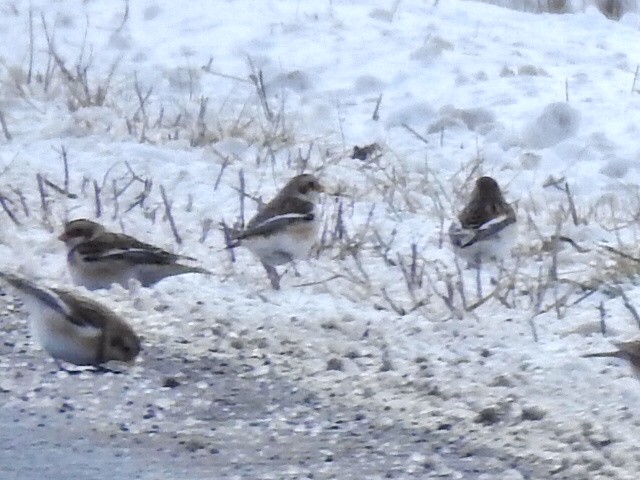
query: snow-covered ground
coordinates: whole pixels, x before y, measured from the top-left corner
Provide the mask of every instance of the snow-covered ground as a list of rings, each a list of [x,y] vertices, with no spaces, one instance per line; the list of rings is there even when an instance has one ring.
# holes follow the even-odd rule
[[[60,413],[77,419],[98,435],[165,436],[183,444],[194,439],[218,451],[215,414],[225,391],[215,391],[208,364],[223,362],[237,366],[226,371],[268,385],[273,377],[324,400],[279,409],[277,401],[255,428],[264,432],[306,418],[299,428],[320,435],[329,425],[308,413],[322,405],[365,413],[374,430],[398,432],[398,445],[412,432],[438,435],[400,449],[391,435],[379,436],[391,444],[374,455],[408,452],[393,467],[367,475],[396,478],[636,478],[640,463],[635,441],[640,437],[640,385],[630,364],[620,359],[582,358],[582,354],[611,350],[611,341],[640,337],[633,306],[640,304],[640,290],[634,285],[639,263],[603,249],[604,244],[638,258],[640,195],[640,48],[640,15],[634,2],[626,2],[619,22],[606,18],[593,2],[567,2],[564,15],[539,13],[523,4],[510,9],[475,1],[297,1],[143,2],[31,0],[0,5],[2,147],[0,151],[0,267],[59,285],[69,285],[63,246],[56,238],[64,220],[85,216],[155,244],[198,258],[215,275],[173,277],[150,289],[116,287],[93,295],[126,316],[144,338],[145,350],[126,376],[51,374],[52,365],[26,334],[25,318],[9,299],[0,323],[0,401],[12,411]],[[316,172],[329,192],[322,201],[325,228],[313,258],[285,274],[282,291],[272,291],[261,267],[245,249],[231,262],[219,223],[235,224],[241,216],[240,182],[246,183],[245,218],[301,170]],[[478,276],[450,252],[445,232],[481,174],[494,176],[518,211],[518,239],[513,254],[500,263],[485,264]],[[273,470],[272,478],[306,478],[302,463],[292,470]],[[160,187],[165,191],[179,235],[172,233]],[[472,469],[446,460],[451,456],[478,458]],[[365,159],[352,158],[353,148],[376,145]],[[166,375],[174,375],[185,388],[161,388]],[[331,468],[313,478],[350,478]],[[239,457],[248,469],[235,478],[250,478],[252,457]]]

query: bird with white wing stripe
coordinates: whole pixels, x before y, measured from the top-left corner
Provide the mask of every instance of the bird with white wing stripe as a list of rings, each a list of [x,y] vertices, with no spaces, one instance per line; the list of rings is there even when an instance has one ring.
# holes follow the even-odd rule
[[[477,179],[475,186],[468,203],[458,216],[457,220],[452,223],[449,230],[450,239],[455,251],[477,265],[484,257],[495,258],[503,257],[510,249],[515,239],[516,231],[516,216],[513,207],[507,203],[497,182],[492,177],[484,176]]]
[[[87,219],[78,219],[65,223],[64,232],[58,237],[68,248],[67,262],[70,273],[75,283],[91,290],[109,288],[114,282],[126,288],[131,279],[136,279],[145,287],[151,286],[163,279],[168,277],[190,273],[211,274],[208,270],[201,267],[185,264],[196,259],[172,253],[150,244],[144,243],[131,236],[107,231],[102,225]]]
[[[32,281],[18,275],[0,272],[0,277],[17,290],[24,301],[24,305],[30,316],[32,331],[43,348],[58,362],[63,361],[78,365],[93,366],[99,368],[103,363],[113,360],[124,362],[131,362],[137,357],[141,350],[140,340],[129,325],[123,319],[110,309],[94,300],[71,291],[41,286]]]
[[[228,248],[234,248],[241,245],[245,246],[257,256],[265,269],[273,288],[277,290],[280,288],[280,277],[275,267],[306,257],[317,239],[321,219],[316,209],[319,193],[325,191],[317,178],[310,174],[301,174],[291,179],[270,202],[265,205],[250,221],[242,231],[232,232]]]

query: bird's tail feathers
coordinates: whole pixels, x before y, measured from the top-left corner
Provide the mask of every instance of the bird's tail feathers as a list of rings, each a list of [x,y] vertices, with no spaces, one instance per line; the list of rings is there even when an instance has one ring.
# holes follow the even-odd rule
[[[618,350],[616,351],[591,353],[580,355],[584,358],[606,357],[624,357],[625,354]]]
[[[60,300],[59,296],[49,289],[39,286],[34,282],[24,277],[15,274],[2,272],[0,270],[0,277],[16,289],[30,296],[43,303],[47,306],[65,315],[69,315],[69,310],[65,303]]]
[[[199,273],[201,274],[212,275],[212,272],[202,267],[196,266],[188,266],[188,272],[191,273]]]

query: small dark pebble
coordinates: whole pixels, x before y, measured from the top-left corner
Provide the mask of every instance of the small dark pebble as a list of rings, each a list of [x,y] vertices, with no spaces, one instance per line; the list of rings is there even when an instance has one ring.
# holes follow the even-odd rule
[[[179,386],[180,382],[174,377],[168,377],[163,380],[163,382],[162,387],[171,388],[175,388]]]
[[[357,145],[353,147],[353,151],[351,157],[351,158],[361,160],[367,160],[374,153],[380,149],[379,145],[377,143],[373,143],[362,147],[357,146]]]
[[[390,360],[388,359],[384,359],[380,368],[380,372],[384,372],[391,371],[393,370],[393,366]]]
[[[534,421],[538,421],[543,419],[545,415],[545,411],[538,407],[533,406],[531,407],[523,407],[522,412],[522,420]]]
[[[481,410],[476,418],[476,423],[480,423],[486,425],[491,425],[496,423],[500,420],[500,416],[497,408],[490,406],[492,407],[487,407]]]
[[[67,402],[63,402],[59,409],[59,413],[63,413],[75,410],[75,409],[72,405]]]
[[[185,447],[189,452],[193,453],[206,447],[206,445],[200,441],[196,440],[190,440],[183,443]]]
[[[340,359],[335,357],[330,359],[327,363],[327,370],[333,370],[342,371],[343,369],[343,361]]]
[[[143,415],[143,419],[147,420],[155,417],[155,411],[152,409],[148,409],[146,413]]]
[[[221,451],[217,448],[211,448],[209,451],[209,453],[213,454],[217,454]]]

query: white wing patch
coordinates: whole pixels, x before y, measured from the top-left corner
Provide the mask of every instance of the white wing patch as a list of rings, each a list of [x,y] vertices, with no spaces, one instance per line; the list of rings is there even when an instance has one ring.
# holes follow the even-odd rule
[[[250,230],[258,229],[262,229],[272,224],[284,223],[286,224],[291,222],[282,222],[286,220],[309,219],[309,215],[314,215],[311,213],[307,213],[303,214],[299,213],[290,213],[286,214],[274,216],[256,225],[252,226]]]
[[[505,228],[516,221],[514,217],[506,214],[503,214],[487,222],[476,229],[468,229],[464,228],[457,222],[453,222],[449,230],[450,239],[453,245],[461,248],[465,248],[475,244],[478,242],[490,239],[494,237]]]

